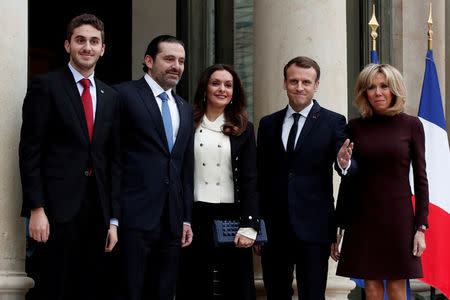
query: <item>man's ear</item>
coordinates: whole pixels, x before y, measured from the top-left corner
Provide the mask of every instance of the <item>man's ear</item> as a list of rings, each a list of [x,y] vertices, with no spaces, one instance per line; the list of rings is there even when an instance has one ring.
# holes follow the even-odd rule
[[[318,90],[320,81],[316,81],[314,85],[314,91],[317,92]]]
[[[66,51],[66,52],[70,54],[70,42],[67,40],[66,39],[64,43],[64,47]]]
[[[145,64],[148,68],[150,70],[152,69],[153,61],[152,57],[150,55],[146,55],[144,59],[145,63]]]
[[[286,91],[287,89],[287,82],[285,79],[283,82],[283,86]]]

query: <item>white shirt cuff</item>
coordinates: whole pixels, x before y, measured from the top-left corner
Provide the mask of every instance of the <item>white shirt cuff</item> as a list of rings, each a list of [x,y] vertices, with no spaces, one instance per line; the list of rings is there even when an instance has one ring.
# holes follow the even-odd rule
[[[243,228],[239,228],[238,233],[244,236],[253,240],[255,240],[257,235],[257,231],[251,227],[245,227]]]
[[[114,225],[118,227],[119,226],[119,222],[117,218],[111,218],[110,221],[110,225]]]
[[[186,225],[191,226],[191,223],[189,222],[183,222],[183,225]]]
[[[350,168],[351,164],[351,159],[349,162],[348,166],[344,169],[342,168],[339,162],[339,160],[337,160],[338,165],[342,173],[342,175],[346,175],[349,168]]]

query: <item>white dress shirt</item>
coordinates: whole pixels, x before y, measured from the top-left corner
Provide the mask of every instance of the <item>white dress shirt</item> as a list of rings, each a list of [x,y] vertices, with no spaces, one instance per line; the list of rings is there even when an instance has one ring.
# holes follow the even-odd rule
[[[80,96],[82,95],[84,88],[80,81],[83,79],[88,79],[90,82],[90,92],[92,100],[93,114],[93,121],[95,122],[96,111],[97,105],[97,100],[96,87],[94,77],[94,72],[88,77],[86,78],[74,68],[71,65],[69,61],[68,65],[74,77]]]
[[[285,116],[282,129],[282,140],[285,150],[286,150],[288,138],[289,136],[290,130],[294,123],[294,119],[292,115],[297,112],[289,105],[288,105]],[[297,143],[299,136],[304,125],[307,117],[313,105],[313,101],[309,105],[299,112],[300,116],[298,123],[298,127],[294,144],[294,150]],[[342,175],[346,175],[349,168],[351,164],[351,159],[348,165],[344,170],[337,159],[339,169],[340,168]]]
[[[152,91],[157,103],[161,113],[162,113],[162,101],[159,95],[164,92],[168,95],[168,104],[170,112],[172,122],[173,138],[173,144],[175,144],[176,139],[178,132],[180,124],[180,118],[178,108],[175,100],[172,94],[172,89],[164,90],[159,85],[154,79],[150,77],[147,72],[144,77],[144,78],[150,87]]]
[[[231,149],[230,138],[222,133],[222,127],[225,121],[223,113],[214,121],[209,121],[205,115],[200,125],[196,130],[194,141],[194,155],[195,159],[194,170],[194,201],[198,201],[217,204],[224,203],[234,203],[234,188],[231,157]],[[238,233],[252,239],[256,238],[257,233],[252,227],[247,227],[238,229]]]

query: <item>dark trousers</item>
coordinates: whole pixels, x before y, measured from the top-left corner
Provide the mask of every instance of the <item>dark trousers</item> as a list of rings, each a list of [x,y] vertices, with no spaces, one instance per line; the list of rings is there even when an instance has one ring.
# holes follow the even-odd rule
[[[328,261],[330,253],[330,243],[311,243],[297,240],[292,234],[286,234],[282,233],[277,238],[271,239],[262,249],[262,258],[263,278],[264,284],[267,294],[267,300],[291,300],[294,292],[292,287],[294,266],[296,266],[296,275],[299,299],[302,300],[325,300],[325,296],[328,268]]]
[[[50,223],[50,235],[47,243],[39,243],[30,261],[33,265],[29,276],[35,280],[35,286],[27,295],[27,300],[43,300],[102,299],[103,285],[104,252],[107,233],[107,228],[101,211],[95,178],[91,175],[86,192],[86,196],[78,215],[70,222],[61,224],[57,223]]]
[[[248,248],[224,247],[218,248],[214,246],[213,237],[213,219],[236,218],[238,215],[235,204],[212,204],[196,202],[193,209],[193,228],[194,238],[192,243],[189,247],[182,249],[180,268],[180,274],[178,282],[176,300],[189,300],[193,299],[200,300],[218,299],[241,300],[255,300],[255,288],[254,283],[252,249]]]
[[[176,282],[178,271],[181,242],[180,237],[173,237],[169,227],[167,208],[165,208],[159,226],[153,230],[149,231],[130,229],[122,229],[120,235],[120,239],[125,281],[125,291],[127,300],[139,300],[143,299],[172,300],[174,296]]]

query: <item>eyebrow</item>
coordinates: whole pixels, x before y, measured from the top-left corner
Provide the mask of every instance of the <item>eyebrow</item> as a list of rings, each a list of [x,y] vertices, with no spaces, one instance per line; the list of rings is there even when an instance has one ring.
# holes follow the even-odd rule
[[[78,35],[74,37],[75,39],[80,38],[92,39],[96,39],[100,40],[100,38],[96,36],[91,37],[87,37],[82,35]]]

